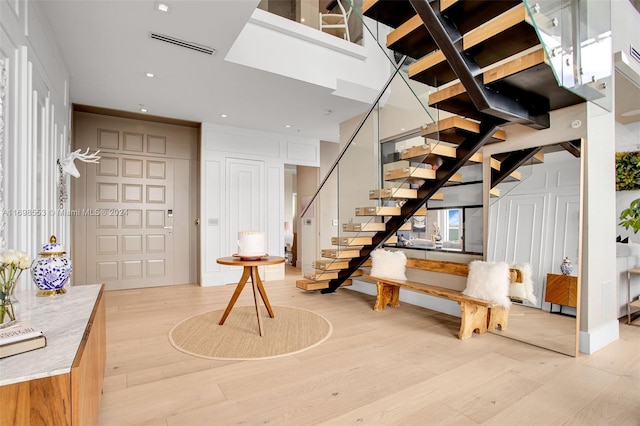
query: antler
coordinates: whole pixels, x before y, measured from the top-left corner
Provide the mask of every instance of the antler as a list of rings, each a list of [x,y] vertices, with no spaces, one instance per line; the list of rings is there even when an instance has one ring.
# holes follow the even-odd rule
[[[86,163],[98,163],[101,157],[96,155],[101,151],[99,150],[94,153],[89,154],[89,148],[87,148],[85,152],[81,153],[79,149],[69,154],[67,157],[60,161],[60,165],[64,173],[67,173],[75,177],[79,177],[80,175],[74,163],[76,159],[80,160]]]
[[[96,163],[102,158],[96,155],[101,151],[99,150],[94,153],[89,154],[89,149],[88,147],[84,153],[80,153],[81,150],[79,149],[70,154],[70,156],[66,158],[63,162],[69,160],[74,161],[72,160],[78,159],[84,162],[91,163]]]

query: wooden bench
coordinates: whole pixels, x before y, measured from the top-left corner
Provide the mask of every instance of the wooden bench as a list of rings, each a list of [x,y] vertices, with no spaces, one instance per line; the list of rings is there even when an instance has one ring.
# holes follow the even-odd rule
[[[508,327],[508,309],[496,303],[466,296],[461,291],[414,281],[383,278],[367,275],[362,276],[375,282],[377,289],[377,297],[374,307],[376,311],[383,310],[387,305],[394,307],[399,307],[399,292],[402,288],[434,296],[452,300],[458,303],[461,309],[461,325],[458,335],[459,339],[467,339],[475,332],[481,334],[499,327],[503,330]],[[407,258],[406,268],[456,275],[466,277],[468,273],[468,264],[454,262]],[[521,282],[522,277],[520,271],[511,269],[511,282]]]

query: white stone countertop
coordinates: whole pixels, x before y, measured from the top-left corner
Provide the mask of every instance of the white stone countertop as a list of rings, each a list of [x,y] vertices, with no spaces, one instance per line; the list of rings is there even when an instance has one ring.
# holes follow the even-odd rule
[[[28,290],[15,291],[15,296],[19,303],[18,318],[27,321],[37,329],[42,330],[47,340],[46,347],[0,359],[0,386],[46,377],[69,373],[101,288],[101,284],[84,285],[64,287],[68,291],[64,294],[48,297],[36,297],[37,287],[33,286]]]

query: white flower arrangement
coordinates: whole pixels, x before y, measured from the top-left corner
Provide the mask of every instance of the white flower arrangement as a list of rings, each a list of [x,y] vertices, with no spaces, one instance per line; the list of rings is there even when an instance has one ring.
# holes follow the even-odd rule
[[[31,257],[26,253],[13,249],[9,249],[0,254],[0,325],[4,324],[6,318],[10,322],[15,321],[15,312],[13,304],[12,295],[15,285],[20,276],[25,269],[29,269],[31,265]]]

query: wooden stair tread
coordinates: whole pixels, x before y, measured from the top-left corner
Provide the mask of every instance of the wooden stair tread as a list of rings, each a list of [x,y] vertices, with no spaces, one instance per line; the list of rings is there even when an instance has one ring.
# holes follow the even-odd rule
[[[369,199],[413,199],[417,198],[417,190],[408,188],[385,188],[381,189],[369,190]]]
[[[487,1],[465,1],[463,6],[455,6],[456,1],[439,1],[441,10],[449,9],[446,15],[460,31],[460,34],[464,35],[501,15],[520,2],[515,1],[501,1],[499,5],[492,5]],[[426,28],[418,15],[413,15],[405,21],[392,27],[396,28],[387,37],[387,48],[416,59],[421,58],[437,49],[437,45]],[[432,2],[432,6],[438,11],[438,2]]]
[[[357,207],[355,210],[355,216],[397,216],[401,214],[400,207],[378,206],[367,206],[365,207]]]
[[[360,255],[360,249],[352,248],[347,249],[321,249],[321,257],[325,258],[334,259],[349,259],[357,257]]]
[[[346,246],[359,246],[368,245],[372,244],[372,236],[360,236],[356,237],[331,237],[331,245]]]
[[[296,287],[305,290],[320,290],[325,289],[329,287],[329,281],[317,281],[306,279],[296,280]],[[347,278],[340,286],[347,286],[352,285],[352,280]]]
[[[370,222],[368,223],[347,223],[342,225],[343,232],[378,232],[385,231],[386,227],[385,223],[381,222]],[[411,223],[408,222],[402,226],[399,230],[411,230]]]
[[[462,43],[465,54],[472,56],[481,69],[501,61],[540,44],[536,30],[530,22],[529,16],[523,3],[516,6],[469,32],[464,34]],[[441,51],[436,51],[409,65],[409,78],[437,87],[458,79]]]
[[[425,180],[429,179],[431,180],[435,179],[436,175],[436,171],[431,169],[422,168],[416,167],[403,167],[405,168],[389,170],[385,173],[384,181],[401,181],[412,182]]]
[[[414,15],[387,35],[386,47],[390,49],[415,59],[418,59],[437,49],[437,45],[424,25],[422,20],[418,15]]]
[[[323,271],[330,271],[347,269],[349,265],[349,260],[333,260],[321,259],[313,262],[312,267],[315,269]],[[368,259],[360,266],[365,267],[371,266],[371,259]]]
[[[453,116],[444,119],[437,122],[431,123],[421,131],[421,136],[427,138],[434,139],[455,144],[459,144],[465,141],[469,136],[478,134],[480,130],[479,123],[459,116]],[[487,143],[502,141],[506,141],[506,133],[502,130],[498,130]]]
[[[522,90],[523,97],[528,92],[550,99],[550,111],[585,102],[584,99],[557,84],[553,71],[546,61],[544,52],[541,48],[487,71],[483,75],[484,84],[492,90],[507,93]],[[462,84],[459,82],[430,94],[429,99],[429,105],[458,115],[479,120],[482,118],[482,114],[477,111]]]
[[[414,9],[408,1],[388,0],[363,0],[363,15],[371,18],[392,28],[396,28],[416,14]]]
[[[463,35],[509,10],[522,3],[521,0],[502,0],[498,1],[490,0],[441,0],[440,10],[445,11],[448,18],[455,23],[459,31]]]
[[[303,275],[305,279],[316,281],[326,281],[334,279],[337,279],[339,274],[340,270],[332,270],[328,271],[324,270],[317,270],[315,271],[308,272]],[[360,269],[357,269],[349,276],[354,277],[362,276],[364,272]],[[347,269],[346,267],[342,269]]]

